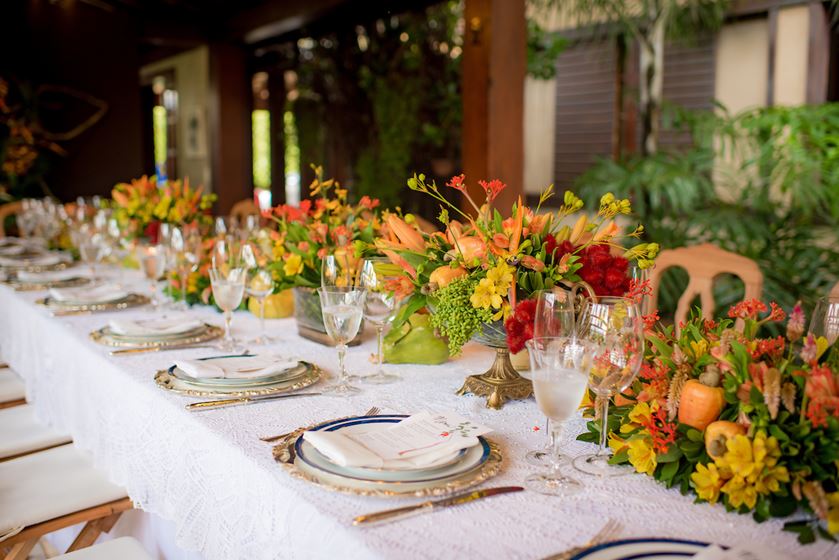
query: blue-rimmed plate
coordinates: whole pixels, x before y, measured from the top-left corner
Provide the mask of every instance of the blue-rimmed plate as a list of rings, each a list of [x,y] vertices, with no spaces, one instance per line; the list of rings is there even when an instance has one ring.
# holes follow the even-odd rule
[[[295,442],[294,446],[296,458],[295,463],[300,469],[322,478],[328,478],[337,485],[385,486],[395,486],[399,487],[435,485],[459,478],[482,467],[490,459],[490,446],[483,437],[479,437],[480,445],[455,452],[450,456],[445,457],[430,467],[406,470],[396,470],[343,467],[334,463],[303,439],[302,434]],[[332,431],[347,430],[348,432],[370,430],[400,422],[408,416],[402,415],[354,417],[325,423],[312,428],[313,431],[323,430]]]
[[[606,543],[592,547],[573,556],[571,560],[683,560],[691,557],[707,547],[709,543],[699,541],[664,538],[645,538],[641,539],[624,539]]]

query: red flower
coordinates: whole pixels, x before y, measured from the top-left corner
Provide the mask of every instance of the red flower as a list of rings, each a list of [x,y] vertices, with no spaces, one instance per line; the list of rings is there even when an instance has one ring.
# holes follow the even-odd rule
[[[743,301],[733,306],[729,309],[728,316],[730,318],[751,319],[756,320],[759,314],[767,311],[766,305],[757,299],[753,299],[749,300]]]
[[[462,192],[466,192],[466,186],[464,182],[465,180],[465,174],[461,174],[453,177],[451,179],[446,185]]]
[[[814,426],[826,426],[828,416],[839,417],[839,380],[827,366],[812,368],[805,385],[805,394],[809,400],[806,412],[806,416]]]
[[[379,199],[371,199],[369,196],[365,195],[359,200],[359,205],[365,209],[372,210],[380,205]]]
[[[535,317],[536,301],[531,299],[519,302],[513,313],[505,322],[505,326],[507,333],[507,342],[510,352],[515,353],[521,352],[525,346],[525,342],[533,337],[533,332]]]
[[[649,420],[642,421],[642,424],[652,437],[652,446],[654,451],[658,454],[662,454],[667,452],[670,444],[674,442],[676,438],[676,425],[667,420],[667,411],[665,407],[660,407],[657,411],[651,414]]]
[[[495,179],[488,182],[481,180],[480,179],[479,183],[483,188],[486,194],[488,202],[492,202],[498,195],[507,185],[497,179]]]

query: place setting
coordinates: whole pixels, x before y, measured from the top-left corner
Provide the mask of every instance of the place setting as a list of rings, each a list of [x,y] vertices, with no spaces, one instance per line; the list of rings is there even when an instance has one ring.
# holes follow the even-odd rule
[[[117,348],[111,351],[111,355],[129,354],[198,347],[221,337],[223,331],[220,327],[183,315],[178,316],[135,320],[119,319],[112,319],[105,326],[90,333],[90,338],[99,344]]]
[[[320,368],[313,363],[282,355],[268,353],[252,354],[247,351],[239,354],[224,355],[193,359],[178,359],[168,368],[157,372],[154,379],[158,387],[169,392],[190,397],[213,398],[213,400],[187,404],[186,409],[192,411],[200,411],[259,402],[270,399],[320,395],[320,392],[294,393],[318,382],[323,374]]]
[[[7,271],[43,272],[63,269],[73,265],[72,255],[65,252],[49,251],[29,245],[6,245],[6,250],[13,253],[0,254],[0,267]],[[11,249],[16,247],[20,249]]]
[[[47,296],[36,301],[37,304],[45,307],[51,311],[54,316],[61,316],[121,310],[146,305],[151,301],[147,296],[133,292],[115,284],[104,284],[98,284],[67,288],[51,288]]]
[[[494,476],[500,471],[503,456],[497,444],[484,436],[492,430],[452,413],[424,411],[413,415],[397,414],[377,414],[345,417],[299,428],[283,436],[273,448],[273,457],[291,475],[329,490],[361,496],[388,497],[422,497],[443,496],[459,492],[480,484]],[[365,524],[374,520],[358,518],[356,524]],[[387,518],[402,517],[396,514]]]
[[[59,270],[38,272],[29,272],[25,270],[20,270],[9,273],[2,283],[10,286],[17,291],[41,291],[48,290],[52,288],[67,288],[83,286],[90,284],[92,280],[87,276],[81,273],[74,267]]]

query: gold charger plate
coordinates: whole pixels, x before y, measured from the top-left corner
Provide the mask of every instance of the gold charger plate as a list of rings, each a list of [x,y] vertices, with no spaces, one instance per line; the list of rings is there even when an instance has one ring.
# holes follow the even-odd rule
[[[53,271],[63,270],[71,266],[74,263],[62,261],[61,262],[45,265],[41,265],[21,263],[20,265],[2,265],[1,268],[11,271],[22,271],[35,273]]]
[[[42,282],[22,282],[15,279],[8,280],[2,283],[10,286],[17,291],[41,291],[56,288],[60,288],[77,287],[89,284],[92,281],[86,277],[73,277],[67,279]]]
[[[106,326],[91,332],[89,336],[94,341],[100,344],[112,347],[136,348],[180,346],[196,344],[216,339],[220,337],[224,334],[224,330],[220,327],[205,323],[201,331],[187,336],[159,339],[147,338],[143,340],[127,340],[121,337],[115,336],[110,332],[110,328]]]
[[[135,293],[131,293],[122,299],[106,303],[66,305],[53,301],[49,296],[37,300],[36,304],[42,305],[54,311],[79,312],[92,312],[116,310],[120,310],[149,304],[150,300],[147,296]]]
[[[331,482],[327,479],[341,477],[319,476],[300,468],[296,461],[295,444],[297,440],[305,431],[320,426],[322,422],[299,428],[285,437],[273,449],[274,460],[291,475],[331,491],[355,495],[392,498],[442,496],[462,491],[482,483],[498,474],[501,468],[503,457],[497,444],[485,437],[490,450],[489,458],[482,465],[455,478],[437,483],[430,483],[427,487],[416,488],[417,483],[388,482],[384,487],[367,487],[359,488]],[[353,417],[345,417],[337,420],[349,419]],[[406,487],[401,490],[399,486]]]
[[[307,371],[303,374],[285,382],[281,381],[269,386],[262,386],[246,389],[227,389],[223,387],[200,389],[179,379],[171,373],[169,369],[157,371],[154,379],[158,386],[167,391],[186,396],[200,398],[212,397],[217,398],[232,398],[265,396],[293,392],[316,383],[321,377],[322,371],[317,365],[307,362],[301,362],[307,366]]]

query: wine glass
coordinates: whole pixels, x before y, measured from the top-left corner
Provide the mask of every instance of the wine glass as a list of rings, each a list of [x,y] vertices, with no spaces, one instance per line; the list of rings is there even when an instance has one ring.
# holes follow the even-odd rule
[[[374,384],[388,384],[399,380],[400,376],[394,373],[388,373],[383,370],[383,332],[388,321],[392,318],[397,305],[397,299],[394,293],[387,288],[386,283],[388,279],[396,277],[400,269],[393,270],[394,265],[386,258],[369,258],[361,261],[357,278],[356,286],[367,291],[363,313],[364,318],[373,324],[376,329],[377,337],[377,368],[374,374],[361,377],[363,382]]]
[[[839,336],[839,295],[819,298],[813,312],[808,331],[816,337],[824,337],[827,341],[829,346],[833,346]]]
[[[270,344],[276,341],[274,338],[267,335],[265,328],[265,301],[267,297],[273,293],[274,287],[273,277],[269,270],[257,266],[257,267],[249,269],[247,283],[245,289],[248,296],[256,298],[259,306],[260,330],[260,334],[250,342],[254,344],[261,345]]]
[[[608,428],[608,414],[610,398],[626,389],[635,378],[643,362],[644,352],[643,320],[638,304],[629,299],[614,297],[603,297],[586,302],[577,326],[577,334],[580,339],[596,344],[600,349],[589,374],[589,387],[595,395],[601,422],[598,452],[577,457],[573,463],[579,471],[600,476],[613,476],[627,473],[628,469],[607,464],[610,454],[606,445]]]
[[[563,423],[575,413],[584,394],[588,383],[589,373],[598,354],[596,346],[586,341],[579,340],[575,337],[544,337],[530,339],[526,343],[529,353],[534,392],[539,409],[550,419],[552,448],[547,471],[528,476],[525,480],[525,486],[530,490],[549,495],[570,495],[582,489],[582,484],[576,480],[562,475],[559,469],[563,462],[560,450],[560,437]]]
[[[324,257],[322,262],[321,279],[321,286],[325,288],[338,287],[344,288],[352,286],[352,277],[353,273],[352,260],[350,254],[345,250],[341,249],[332,254]]]
[[[348,343],[356,336],[361,322],[366,292],[348,287],[340,287],[324,288],[318,288],[324,325],[329,336],[336,344],[339,364],[339,382],[322,391],[342,395],[351,395],[359,393],[360,389],[350,384],[345,362],[345,357]]]
[[[77,239],[77,246],[81,260],[90,267],[91,275],[91,279],[94,283],[97,280],[96,267],[97,262],[102,258],[103,250],[103,236],[94,227],[89,224],[82,224]]]
[[[245,268],[218,268],[214,266],[210,270],[211,287],[215,303],[224,312],[225,331],[224,338],[219,344],[219,349],[226,352],[237,352],[237,345],[232,335],[232,313],[241,303],[244,295],[247,272]]]
[[[542,290],[535,292],[536,305],[533,334],[533,338],[558,337],[567,337],[573,335],[575,322],[574,299],[573,294],[555,286],[553,290]],[[553,439],[555,433],[551,426],[551,420],[548,416],[546,424],[546,429],[548,440],[544,448],[530,451],[525,454],[525,458],[528,463],[535,466],[546,466],[551,459],[551,454],[556,444]]]
[[[141,268],[146,278],[150,283],[152,298],[152,305],[155,312],[159,310],[160,303],[157,293],[157,285],[158,281],[165,271],[167,255],[165,247],[160,245],[138,245],[137,250],[137,257]]]

